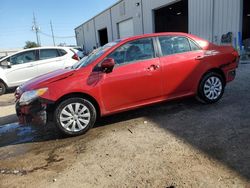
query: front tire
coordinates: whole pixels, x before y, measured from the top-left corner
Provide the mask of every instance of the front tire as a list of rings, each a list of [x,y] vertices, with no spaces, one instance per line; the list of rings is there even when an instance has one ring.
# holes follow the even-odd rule
[[[209,104],[217,102],[221,99],[224,93],[225,86],[225,82],[222,76],[219,74],[215,72],[209,72],[204,76],[200,82],[199,86],[198,91],[197,97],[199,101],[204,103]]]
[[[0,82],[0,95],[1,95],[5,94],[6,90],[7,89],[5,84],[1,81]]]
[[[68,136],[74,136],[81,135],[85,133],[91,128],[92,128],[95,123],[96,119],[96,110],[93,104],[89,101],[85,99],[79,98],[69,98],[60,103],[57,107],[55,111],[55,121],[57,126],[62,133]]]

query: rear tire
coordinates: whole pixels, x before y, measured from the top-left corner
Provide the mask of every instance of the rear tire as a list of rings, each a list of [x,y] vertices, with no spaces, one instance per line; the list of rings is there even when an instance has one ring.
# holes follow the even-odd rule
[[[75,136],[84,134],[91,128],[92,128],[95,123],[96,119],[96,110],[93,104],[89,101],[85,99],[79,98],[70,98],[61,102],[57,107],[55,111],[55,121],[57,126],[62,133],[68,136]]]
[[[1,95],[5,94],[6,90],[7,89],[5,84],[1,81],[0,82],[0,95]]]
[[[219,74],[215,72],[209,72],[201,79],[198,90],[197,97],[198,101],[203,103],[210,104],[218,102],[222,97],[224,93],[225,86],[225,82],[222,76]]]

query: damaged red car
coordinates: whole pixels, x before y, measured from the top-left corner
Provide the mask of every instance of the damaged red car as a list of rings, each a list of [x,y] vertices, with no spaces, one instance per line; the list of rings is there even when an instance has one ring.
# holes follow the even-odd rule
[[[94,51],[87,57],[83,59],[72,67],[52,72],[36,78],[20,86],[16,91],[16,110],[20,123],[45,124],[52,120],[62,132],[67,135],[79,135],[84,133],[90,129],[96,123],[96,118],[164,101],[190,96],[195,96],[204,103],[214,103],[222,98],[226,84],[234,79],[239,60],[238,52],[229,46],[218,46],[211,43],[196,36],[183,33],[157,33],[132,37],[112,42]]]

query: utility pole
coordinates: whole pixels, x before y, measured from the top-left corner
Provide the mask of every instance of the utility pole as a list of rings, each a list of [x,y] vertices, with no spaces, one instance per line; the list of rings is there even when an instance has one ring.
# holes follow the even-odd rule
[[[38,25],[37,26],[36,18],[34,12],[33,13],[33,23],[32,30],[35,31],[36,35],[37,43],[40,47],[41,45],[39,35],[39,31],[40,29]]]
[[[53,28],[52,21],[50,21],[51,30],[53,41],[54,46],[56,46],[55,41],[54,33]]]

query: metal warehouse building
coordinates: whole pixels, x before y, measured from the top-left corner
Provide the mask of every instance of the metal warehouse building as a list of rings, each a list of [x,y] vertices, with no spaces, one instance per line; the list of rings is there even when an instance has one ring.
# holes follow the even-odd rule
[[[75,29],[76,38],[78,46],[83,46],[86,51],[91,51],[94,47],[98,47],[116,39],[123,38],[135,35],[157,32],[166,32],[177,31],[191,33],[199,36],[220,45],[222,36],[228,33],[231,35],[231,40],[227,41],[237,46],[241,43],[243,39],[250,38],[250,0],[121,0],[112,6],[76,28]]]

